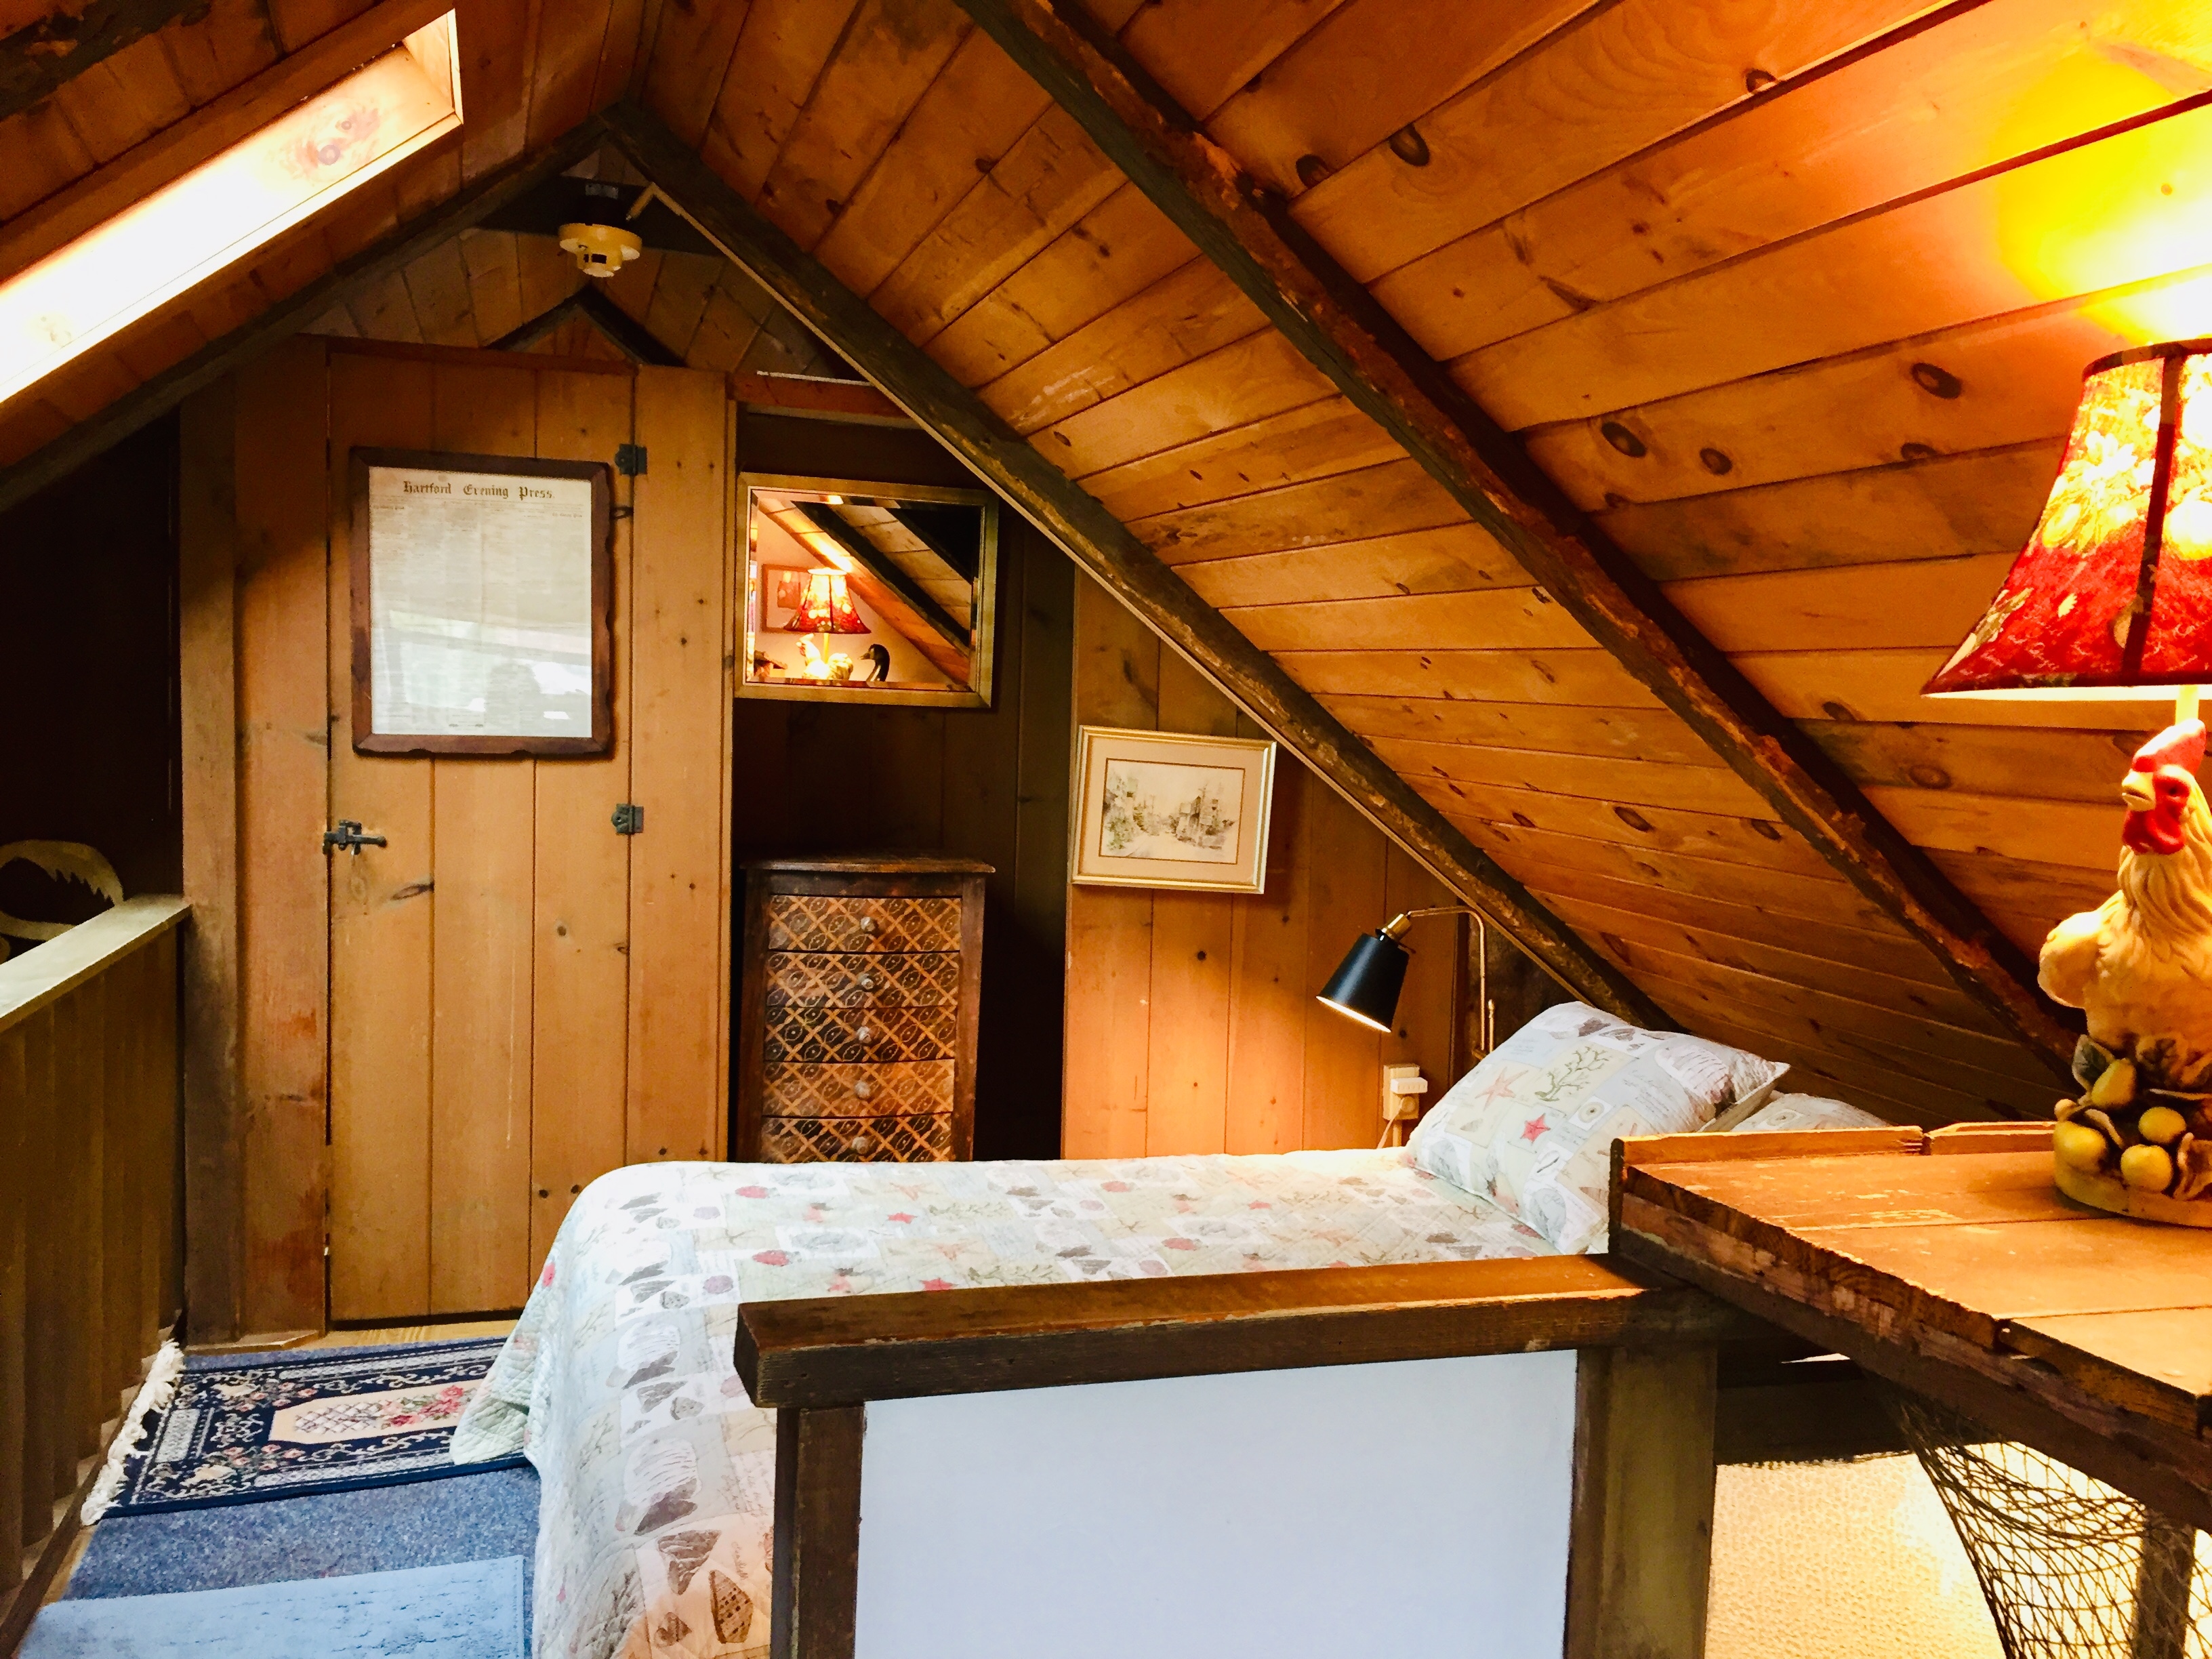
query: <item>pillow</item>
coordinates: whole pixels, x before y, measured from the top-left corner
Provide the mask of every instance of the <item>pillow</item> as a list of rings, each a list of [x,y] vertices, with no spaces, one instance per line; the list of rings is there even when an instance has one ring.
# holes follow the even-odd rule
[[[1731,1127],[1735,1133],[1756,1133],[1890,1127],[1885,1120],[1838,1101],[1808,1095],[1778,1094]]]
[[[1408,1142],[1419,1169],[1513,1212],[1564,1254],[1590,1249],[1606,1230],[1611,1143],[1625,1137],[1697,1131],[1721,1113],[1770,1089],[1787,1067],[1732,1048],[1685,1035],[1640,1030],[1584,1005],[1571,1003],[1548,1008],[1495,1048],[1423,1118]]]

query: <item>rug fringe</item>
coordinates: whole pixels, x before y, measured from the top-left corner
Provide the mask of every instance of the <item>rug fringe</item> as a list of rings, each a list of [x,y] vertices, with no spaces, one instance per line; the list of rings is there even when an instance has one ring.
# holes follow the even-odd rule
[[[129,1458],[138,1449],[150,1418],[169,1404],[184,1369],[184,1353],[178,1341],[166,1340],[149,1365],[148,1375],[109,1446],[105,1463],[82,1508],[81,1524],[89,1527],[100,1520],[119,1497]]]

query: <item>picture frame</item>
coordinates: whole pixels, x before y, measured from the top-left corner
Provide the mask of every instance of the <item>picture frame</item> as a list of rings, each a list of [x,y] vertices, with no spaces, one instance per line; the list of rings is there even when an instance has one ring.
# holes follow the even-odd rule
[[[352,748],[363,755],[585,757],[612,750],[612,471],[606,463],[357,447],[349,453]]]
[[[1086,726],[1079,728],[1071,832],[1071,880],[1077,884],[1257,894],[1264,891],[1277,745],[1274,741]]]

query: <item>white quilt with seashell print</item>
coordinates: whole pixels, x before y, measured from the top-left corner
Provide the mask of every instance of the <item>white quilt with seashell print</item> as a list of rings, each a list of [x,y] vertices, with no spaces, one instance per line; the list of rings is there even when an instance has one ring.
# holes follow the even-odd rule
[[[1540,1237],[1487,1203],[1419,1171],[1403,1149],[1087,1162],[763,1165],[667,1163],[621,1169],[589,1186],[565,1220],[519,1324],[455,1434],[453,1455],[465,1463],[524,1449],[542,1476],[532,1652],[545,1659],[736,1659],[768,1652],[775,1416],[751,1405],[732,1369],[733,1335],[742,1301],[1135,1277],[1553,1255]]]

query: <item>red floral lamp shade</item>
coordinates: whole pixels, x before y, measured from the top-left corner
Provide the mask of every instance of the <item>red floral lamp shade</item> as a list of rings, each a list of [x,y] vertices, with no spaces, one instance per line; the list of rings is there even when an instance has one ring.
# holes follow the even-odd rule
[[[818,569],[809,573],[801,604],[785,625],[786,631],[802,634],[864,634],[871,631],[869,624],[860,617],[849,595],[846,577],[842,573]]]
[[[2061,470],[2037,528],[1984,615],[1923,694],[2123,698],[2212,680],[2212,339],[2193,339],[2126,351],[2090,364]]]

